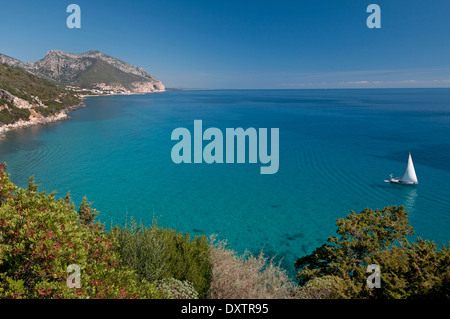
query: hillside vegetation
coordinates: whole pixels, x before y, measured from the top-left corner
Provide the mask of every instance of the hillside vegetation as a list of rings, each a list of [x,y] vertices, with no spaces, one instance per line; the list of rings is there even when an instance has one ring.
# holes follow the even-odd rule
[[[56,84],[47,80],[38,77],[22,69],[4,64],[0,64],[0,123],[7,124],[13,123],[20,119],[24,120],[28,120],[31,114],[32,110],[44,116],[55,114],[66,108],[77,104],[81,102],[80,98],[75,94]],[[22,99],[24,102],[17,100]]]
[[[13,66],[19,67],[39,77],[56,82],[62,85],[68,85],[85,89],[97,89],[109,91],[114,90],[117,92],[125,91],[131,93],[147,93],[161,91],[165,90],[164,84],[141,68],[122,61],[98,51],[93,50],[83,53],[69,53],[58,50],[50,50],[43,59],[35,62],[29,62],[25,63],[16,59],[0,54],[0,62]]]
[[[76,84],[83,88],[93,88],[95,87],[94,83],[103,83],[108,86],[121,85],[125,88],[129,90],[133,89],[132,83],[134,83],[142,80],[142,77],[135,75],[136,74],[127,73],[119,69],[114,67],[103,60],[90,58],[85,58],[90,60],[90,65],[84,72],[77,74],[72,83]]]

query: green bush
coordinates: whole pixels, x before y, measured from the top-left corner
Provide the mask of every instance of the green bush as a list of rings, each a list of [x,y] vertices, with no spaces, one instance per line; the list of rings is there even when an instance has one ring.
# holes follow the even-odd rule
[[[32,113],[27,109],[21,109],[13,106],[12,107],[10,103],[5,103],[7,104],[9,109],[4,109],[0,110],[0,123],[7,124],[11,124],[16,122],[20,120],[24,120],[27,121]],[[2,101],[0,99],[0,105],[4,105]]]
[[[318,277],[308,281],[304,287],[300,287],[296,293],[295,298],[302,299],[337,299],[340,297],[339,292],[343,280],[339,277],[327,275],[328,276]]]
[[[211,267],[209,257],[209,247],[207,238],[203,236],[192,238],[187,234],[179,233],[174,230],[161,228],[155,224],[148,228],[132,220],[130,225],[123,227],[116,226],[110,231],[118,242],[117,251],[121,255],[122,264],[132,268],[139,274],[141,278],[150,281],[160,280],[166,278],[173,278],[182,281],[187,281],[191,282],[201,298],[206,298],[210,287],[211,275]]]
[[[307,288],[319,278],[330,276],[340,278],[339,282],[332,286],[336,289],[331,292],[333,296],[337,295],[341,298],[381,298],[386,299],[393,298],[397,299],[412,298],[450,298],[450,246],[438,250],[435,243],[418,238],[416,243],[410,244],[406,238],[414,232],[408,221],[407,214],[403,207],[387,207],[382,210],[376,210],[366,209],[358,214],[351,212],[346,219],[339,219],[336,224],[338,236],[329,238],[327,243],[317,249],[311,254],[298,259],[295,266],[298,270],[298,279],[301,286]],[[366,282],[368,276],[367,267],[372,264],[377,264],[381,270],[381,288],[373,289],[368,288]]]
[[[198,294],[191,283],[187,281],[180,281],[173,278],[167,278],[169,279],[164,279],[156,282],[157,288],[169,296],[170,299],[198,299]]]
[[[84,213],[82,219],[75,210],[69,195],[64,199],[55,200],[54,193],[39,192],[31,177],[27,189],[22,189],[13,184],[5,170],[5,163],[0,168],[0,298],[161,298],[165,295],[159,291],[155,285],[143,280],[131,269],[120,265],[120,258],[113,248],[116,244],[114,237],[105,233],[102,226],[87,217],[96,215],[85,200],[80,213]],[[67,267],[72,264],[77,264],[81,269],[81,288],[68,288],[67,283]]]

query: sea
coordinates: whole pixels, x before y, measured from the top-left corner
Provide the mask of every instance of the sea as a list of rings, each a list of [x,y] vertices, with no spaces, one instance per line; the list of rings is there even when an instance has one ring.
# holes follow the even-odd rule
[[[226,240],[230,248],[240,254],[249,253],[275,257],[293,278],[296,258],[309,254],[337,232],[336,220],[347,216],[351,211],[360,212],[366,208],[381,209],[386,206],[404,205],[416,234],[409,239],[413,241],[418,237],[434,241],[439,247],[450,242],[450,89],[335,89],[331,90],[180,90],[141,95],[89,97],[85,101],[88,107],[71,112],[69,120],[6,132],[6,139],[0,142],[0,162],[6,162],[12,181],[25,188],[29,177],[34,176],[42,191],[57,191],[57,197],[64,197],[69,190],[77,206],[85,195],[100,212],[98,218],[108,230],[112,225],[123,225],[132,218],[149,226],[153,223],[195,236],[216,234],[218,240]],[[205,163],[175,164],[170,155],[176,142],[170,138],[174,129],[183,127],[194,133],[194,120],[202,120],[203,130],[213,126],[225,132],[227,128],[279,128],[279,169],[276,174],[260,174],[261,163],[209,164]],[[390,175],[403,176],[410,151],[419,182],[416,186],[396,185],[384,182]]]

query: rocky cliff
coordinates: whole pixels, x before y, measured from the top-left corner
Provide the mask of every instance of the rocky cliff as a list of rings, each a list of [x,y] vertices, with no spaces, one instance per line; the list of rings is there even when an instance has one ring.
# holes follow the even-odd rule
[[[146,93],[164,91],[165,87],[160,81],[141,68],[124,62],[113,57],[107,55],[98,51],[91,51],[84,53],[77,54],[69,53],[57,50],[47,51],[46,57],[34,63],[29,62],[25,63],[13,58],[0,54],[0,63],[3,63],[24,69],[39,77],[66,85],[77,87],[84,89],[92,89],[105,88],[115,92],[132,93]]]
[[[0,64],[0,132],[15,128],[45,123],[68,118],[67,113],[77,108],[84,106],[79,96],[66,88],[55,85],[54,83],[36,76],[20,68],[5,64]]]

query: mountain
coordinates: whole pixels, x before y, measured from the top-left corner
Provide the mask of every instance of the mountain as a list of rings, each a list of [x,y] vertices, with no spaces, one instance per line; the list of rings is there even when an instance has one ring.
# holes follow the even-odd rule
[[[42,59],[33,63],[20,61],[5,55],[0,54],[0,63],[5,63],[9,65],[21,68],[39,77],[59,83],[83,89],[94,90],[98,93],[102,92],[121,93],[147,93],[161,91],[165,90],[164,84],[141,68],[127,63],[105,54],[98,51],[89,51],[85,53],[76,54],[63,52],[58,50],[52,50],[47,52],[46,56]]]
[[[48,80],[38,77],[19,67],[13,66],[6,64],[0,64],[0,131],[4,131],[11,128],[17,127],[28,126],[34,124],[51,122],[62,119],[68,118],[67,113],[74,109],[84,106],[79,96],[75,93],[62,86]],[[20,61],[16,64],[22,66]],[[13,58],[10,62],[15,62]]]

